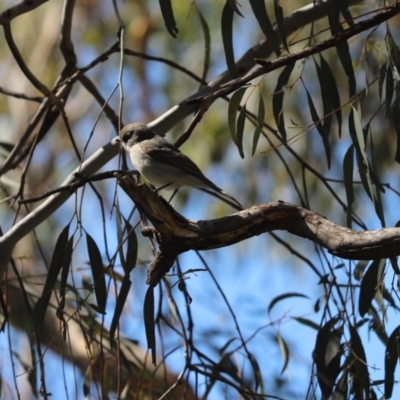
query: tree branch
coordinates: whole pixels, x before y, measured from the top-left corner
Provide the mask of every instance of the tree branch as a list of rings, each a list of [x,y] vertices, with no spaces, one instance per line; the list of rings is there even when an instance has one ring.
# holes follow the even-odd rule
[[[138,208],[151,222],[154,226],[145,228],[143,232],[144,236],[151,236],[159,243],[159,250],[150,266],[147,283],[156,286],[164,274],[168,272],[174,263],[178,255],[189,250],[208,250],[228,246],[269,231],[283,230],[298,236],[306,238],[320,245],[337,257],[354,260],[367,260],[392,257],[400,255],[400,228],[386,228],[368,231],[357,231],[335,224],[317,213],[295,205],[281,201],[257,205],[232,215],[214,220],[200,221],[188,220],[178,213],[162,198],[145,185],[139,184],[129,176],[116,173],[119,184],[128,195],[136,204]]]

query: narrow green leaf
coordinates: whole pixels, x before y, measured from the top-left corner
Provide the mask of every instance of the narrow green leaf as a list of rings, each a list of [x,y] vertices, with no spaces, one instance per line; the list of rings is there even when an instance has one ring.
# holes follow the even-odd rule
[[[323,395],[327,398],[331,395],[335,383],[328,375],[327,362],[327,354],[329,354],[329,360],[332,361],[338,348],[337,344],[338,332],[341,332],[337,329],[333,329],[339,318],[335,317],[330,320],[323,326],[319,329],[314,350],[314,357],[316,366],[318,382]]]
[[[395,157],[395,161],[399,163],[400,163],[400,101],[399,97],[397,97],[391,110],[391,114],[393,125],[397,135],[397,143]]]
[[[244,104],[239,114],[237,122],[237,144],[239,152],[240,155],[242,159],[244,158],[243,143],[243,137],[244,127],[246,116],[246,105]]]
[[[356,83],[352,60],[351,57],[348,42],[346,41],[341,41],[336,47],[339,59],[346,74],[348,78],[349,82],[349,96],[350,98],[356,95]],[[339,19],[339,9],[337,6],[336,2],[333,2],[331,8],[329,8],[329,12],[328,17],[332,35],[334,36],[344,31]]]
[[[390,53],[391,60],[390,60],[392,65],[399,65],[400,61],[400,50],[395,41],[388,26],[385,28],[387,29],[386,42],[387,47]]]
[[[278,81],[274,91],[272,102],[273,108],[273,115],[279,131],[283,140],[286,141],[286,136],[287,138],[285,127],[283,111],[283,107],[284,93],[283,88],[287,83],[289,79],[295,65],[295,61],[294,63],[289,64],[284,68],[282,72],[278,78]]]
[[[370,382],[365,351],[360,337],[356,329],[350,323],[349,327],[350,333],[350,344],[351,350],[350,354],[351,360],[352,382],[352,392],[355,393],[355,399],[370,399]]]
[[[234,54],[232,37],[233,33],[233,21],[234,11],[227,0],[223,9],[221,23],[222,37],[224,49],[225,57],[227,65],[231,78],[235,78],[238,76],[235,63],[235,59]]]
[[[385,80],[386,75],[387,65],[385,62],[381,67],[380,69],[379,80],[379,86],[378,84],[379,90],[379,97],[381,101],[382,97],[383,84]]]
[[[116,216],[115,220],[116,224],[117,239],[118,247],[118,252],[121,264],[125,270],[126,266],[126,262],[123,250],[123,245],[122,247],[123,240],[122,219],[121,217],[123,217],[120,211],[118,199],[117,198],[115,206],[116,212]]]
[[[290,352],[286,342],[280,334],[278,334],[277,337],[279,345],[284,362],[283,366],[281,370],[281,374],[286,370],[289,360],[290,356]]]
[[[111,323],[109,332],[110,342],[111,347],[115,346],[114,345],[114,340],[115,332],[117,327],[125,304],[128,297],[131,285],[131,281],[129,275],[125,275],[123,279],[121,287],[119,293],[117,297],[116,304],[113,316]]]
[[[390,261],[395,274],[398,275],[400,275],[400,271],[397,261],[396,257],[390,257],[389,259]]]
[[[252,353],[248,352],[248,357],[250,362],[252,366],[253,374],[253,379],[255,383],[255,392],[258,392],[258,387],[260,387],[261,388],[260,393],[264,393],[264,386],[261,369],[260,368],[258,363],[256,359],[253,355]]]
[[[290,292],[274,297],[276,298],[272,299],[268,307],[268,313],[270,313],[274,306],[279,302],[288,298],[297,297],[309,299],[309,297],[301,293],[294,292]]]
[[[347,226],[351,229],[352,221],[352,208],[354,201],[353,175],[354,165],[354,145],[350,145],[344,157],[343,166],[343,175],[346,194],[347,202]]]
[[[228,111],[228,122],[229,128],[233,142],[237,145],[238,145],[238,143],[236,131],[236,115],[240,105],[240,103],[244,94],[247,89],[248,88],[242,88],[233,93],[233,94],[229,102]]]
[[[98,310],[103,313],[105,313],[105,309],[107,297],[106,283],[105,278],[104,271],[104,267],[98,246],[90,235],[86,233],[87,248],[91,267],[93,278],[94,286],[94,290],[96,297]]]
[[[178,33],[179,33],[174,16],[172,7],[171,2],[170,0],[159,0],[161,11],[167,30],[173,38],[176,38]]]
[[[236,0],[227,0],[227,1],[231,7],[234,12],[235,12],[242,17],[244,17],[240,11],[238,7],[238,4]]]
[[[338,3],[340,11],[348,25],[351,26],[355,25],[354,24],[354,21],[350,12],[348,5],[348,1],[346,0],[339,0]]]
[[[319,79],[322,95],[323,96],[324,112],[325,116],[327,113],[335,110],[335,115],[337,120],[339,132],[339,137],[341,137],[342,123],[342,115],[341,108],[340,97],[337,84],[334,76],[329,65],[326,61],[320,53]],[[318,73],[318,66],[317,71]]]
[[[268,40],[275,52],[278,57],[280,56],[281,52],[279,43],[279,39],[274,30],[270,20],[266,9],[264,0],[249,0],[253,13],[257,20],[259,24],[262,31]]]
[[[371,178],[369,172],[369,164],[365,150],[365,143],[363,130],[361,126],[361,122],[360,117],[356,109],[352,107],[349,118],[349,131],[354,144],[357,151],[357,162],[361,179],[365,190],[368,196],[374,201],[374,195],[373,191]]]
[[[4,152],[5,154],[9,154],[13,149],[15,146],[15,144],[7,142],[0,141],[0,147],[5,150]]]
[[[394,82],[392,68],[389,67],[387,70],[386,77],[385,96],[386,94],[385,101],[385,112],[387,116],[390,110],[394,91]]]
[[[362,317],[369,311],[377,289],[378,283],[381,277],[378,274],[380,265],[382,260],[377,259],[373,261],[365,273],[361,283],[359,299],[359,312]]]
[[[263,98],[260,92],[259,96],[259,100],[258,111],[257,120],[258,126],[262,127],[264,123],[265,117],[265,106]]]
[[[308,319],[301,317],[290,317],[295,320],[301,324],[309,327],[313,329],[318,331],[319,329],[319,325],[312,321]]]
[[[327,161],[328,169],[330,169],[331,163],[331,155],[329,139],[329,132],[326,131],[324,126],[319,117],[316,110],[311,96],[306,88],[305,88],[307,95],[308,103],[310,111],[311,117],[322,139],[325,151]]]
[[[126,230],[128,234],[127,243],[126,266],[124,269],[126,274],[128,274],[135,268],[137,260],[138,246],[138,242],[135,230],[133,228],[130,223],[126,220],[125,219]]]
[[[254,156],[258,143],[259,139],[262,129],[260,126],[257,126],[255,129],[253,136],[252,152],[252,156]]]
[[[67,281],[71,262],[73,246],[73,236],[71,236],[67,243],[62,264],[61,278],[60,283],[60,301],[59,305],[57,309],[57,313],[63,310],[65,305],[65,300]]]
[[[62,231],[59,236],[56,243],[47,275],[45,284],[41,296],[36,303],[32,312],[31,325],[31,331],[34,331],[43,321],[51,296],[56,284],[58,275],[63,266],[63,262],[65,251],[68,241],[69,230],[70,224],[68,224]]]
[[[210,64],[211,39],[210,32],[208,24],[198,7],[196,7],[201,25],[203,33],[204,39],[204,57],[203,68],[202,72],[201,77],[203,80],[207,80],[206,79]],[[204,87],[201,83],[200,88]]]
[[[154,287],[149,286],[146,293],[144,303],[144,318],[145,330],[148,348],[151,350],[152,360],[153,365],[156,365],[156,341],[155,334],[154,311]]]
[[[285,28],[283,10],[281,6],[279,4],[279,0],[274,0],[274,11],[279,34],[280,34],[281,41],[285,49],[289,52],[289,49],[287,44],[287,40]]]
[[[399,358],[400,353],[399,344],[398,342],[400,337],[400,325],[395,328],[391,334],[387,343],[385,354],[385,399],[391,398],[393,390],[394,382],[394,375]]]

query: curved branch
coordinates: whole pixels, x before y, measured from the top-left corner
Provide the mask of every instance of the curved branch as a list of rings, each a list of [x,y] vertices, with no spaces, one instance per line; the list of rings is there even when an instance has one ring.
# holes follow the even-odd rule
[[[322,246],[335,256],[346,259],[359,260],[367,260],[392,257],[400,255],[400,228],[386,228],[368,231],[357,231],[335,224],[317,213],[295,205],[281,201],[257,205],[232,215],[218,219],[203,221],[195,221],[186,219],[175,211],[164,199],[160,197],[149,188],[134,181],[130,175],[123,176],[117,173],[117,178],[120,185],[136,204],[139,210],[150,220],[154,227],[145,228],[142,233],[146,236],[151,236],[159,243],[159,251],[150,266],[148,280],[149,284],[155,286],[163,276],[173,265],[178,255],[189,250],[208,250],[228,246],[263,233],[278,230],[284,230],[297,236],[306,238]]]

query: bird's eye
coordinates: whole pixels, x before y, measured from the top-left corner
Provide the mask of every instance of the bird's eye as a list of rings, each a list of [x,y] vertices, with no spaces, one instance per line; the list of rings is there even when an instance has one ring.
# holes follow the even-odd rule
[[[121,139],[123,143],[125,143],[129,140],[131,136],[131,132],[126,133],[125,135],[123,135]]]

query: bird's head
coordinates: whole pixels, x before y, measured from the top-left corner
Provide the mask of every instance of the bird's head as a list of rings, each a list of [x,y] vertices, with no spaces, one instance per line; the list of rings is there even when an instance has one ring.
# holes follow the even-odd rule
[[[154,137],[155,133],[149,128],[145,124],[139,123],[132,123],[127,125],[120,131],[119,136],[119,140],[125,148],[129,148],[142,141],[150,139]]]

